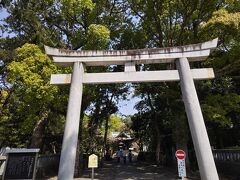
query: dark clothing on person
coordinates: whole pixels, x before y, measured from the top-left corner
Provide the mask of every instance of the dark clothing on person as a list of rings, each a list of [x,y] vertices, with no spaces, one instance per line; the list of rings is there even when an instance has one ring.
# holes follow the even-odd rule
[[[131,151],[129,151],[128,156],[129,161],[131,164],[132,160],[132,155]]]
[[[123,157],[124,164],[126,164],[126,156]]]

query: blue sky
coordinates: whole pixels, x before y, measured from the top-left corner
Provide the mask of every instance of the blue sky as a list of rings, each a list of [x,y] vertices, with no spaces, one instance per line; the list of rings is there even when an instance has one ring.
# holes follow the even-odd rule
[[[135,104],[139,101],[139,98],[136,97],[132,98],[132,95],[129,95],[128,99],[130,100],[121,101],[118,105],[119,109],[119,113],[117,114],[127,115],[125,116],[132,115],[135,113],[137,113],[137,112],[134,108]]]
[[[0,18],[1,20],[6,17],[7,17],[8,14],[7,13],[5,9],[0,9]]]
[[[8,15],[8,14],[5,9],[0,9],[0,25],[4,24],[3,23],[3,19],[7,17]],[[2,32],[1,28],[0,30],[0,37],[7,36],[8,34]]]
[[[2,25],[2,19],[6,18],[8,14],[5,9],[0,9],[0,22]]]

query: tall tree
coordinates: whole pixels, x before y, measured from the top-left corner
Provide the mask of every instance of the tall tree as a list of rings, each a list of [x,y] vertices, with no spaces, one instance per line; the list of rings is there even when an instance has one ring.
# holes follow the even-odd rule
[[[55,97],[57,93],[57,87],[50,86],[49,80],[51,73],[57,72],[55,65],[53,65],[50,59],[44,54],[41,51],[36,45],[26,44],[21,47],[16,49],[16,56],[14,60],[7,66],[8,71],[7,76],[9,84],[10,82],[12,96],[9,96],[9,100],[12,102],[8,106],[4,111],[5,118],[11,119],[11,115],[12,116],[20,121],[20,129],[16,131],[23,133],[32,134],[31,142],[26,141],[26,145],[33,147],[41,147],[43,138],[43,133],[45,125],[49,119],[49,114],[51,113],[51,109],[54,104]]]

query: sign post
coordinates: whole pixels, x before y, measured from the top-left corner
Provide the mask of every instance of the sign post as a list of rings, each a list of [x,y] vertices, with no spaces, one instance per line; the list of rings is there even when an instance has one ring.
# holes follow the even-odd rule
[[[92,180],[94,179],[94,168],[97,168],[98,166],[98,156],[94,154],[93,154],[89,156],[88,164],[88,168],[92,168]]]
[[[181,176],[182,180],[184,179],[185,176],[186,178],[186,170],[185,161],[186,155],[184,151],[182,150],[177,150],[175,154],[176,158],[177,158],[178,166],[178,174],[180,178]]]

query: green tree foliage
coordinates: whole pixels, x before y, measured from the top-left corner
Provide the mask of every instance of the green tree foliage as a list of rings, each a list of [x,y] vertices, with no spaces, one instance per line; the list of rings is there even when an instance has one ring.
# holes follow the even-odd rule
[[[206,101],[206,105],[203,105],[203,109],[204,109],[207,116],[205,119],[208,120],[215,122],[219,124],[219,126],[226,127],[226,126],[230,127],[233,126],[234,122],[236,119],[234,118],[240,118],[237,116],[238,117],[233,117],[232,114],[237,114],[239,115],[240,96],[234,93],[229,93],[225,95],[218,94],[210,96],[207,97],[205,103]]]
[[[124,129],[125,125],[121,117],[115,115],[111,115],[109,121],[109,133],[112,132],[120,132]]]
[[[87,50],[88,49],[94,48],[97,49],[104,49],[106,46],[110,38],[110,33],[109,29],[102,25],[92,24],[91,24],[88,29],[87,34],[87,42],[85,46]]]
[[[217,36],[220,38],[219,43],[219,49],[213,53],[213,57],[206,61],[204,65],[215,67],[216,77],[211,84],[210,82],[207,89],[204,89],[209,93],[207,93],[203,102],[203,109],[205,113],[207,122],[212,132],[216,135],[214,139],[214,143],[218,148],[222,148],[225,146],[231,146],[231,144],[227,143],[224,144],[225,141],[220,139],[219,135],[224,136],[222,137],[235,133],[235,137],[239,139],[239,134],[235,132],[239,129],[239,113],[238,109],[239,105],[239,86],[239,62],[240,58],[239,53],[240,43],[239,45],[240,31],[239,27],[240,23],[240,19],[239,8],[240,3],[237,1],[226,1],[225,7],[215,12],[214,12],[212,17],[202,25],[200,34],[201,34],[203,38]],[[231,143],[235,144],[238,143],[235,139]]]
[[[18,90],[25,93],[22,98],[27,101],[32,102],[32,97],[36,97],[42,103],[48,104],[49,103],[44,101],[48,101],[51,102],[56,94],[58,88],[49,84],[49,79],[52,73],[57,72],[56,67],[46,55],[42,53],[42,52],[36,45],[26,44],[20,48],[16,48],[16,59],[11,62],[8,66],[8,81],[14,86],[20,87]]]
[[[6,103],[11,103],[9,100],[11,94],[18,93],[14,88],[18,89],[19,93],[23,93],[24,102],[22,102],[22,106],[27,106],[28,101],[32,101],[34,103],[33,97],[40,98],[39,103],[42,103],[47,106],[55,98],[60,94],[63,100],[58,101],[54,100],[58,109],[50,113],[55,114],[65,114],[65,110],[63,110],[66,103],[66,98],[64,97],[68,95],[68,90],[62,86],[59,91],[51,93],[50,88],[57,90],[55,86],[49,86],[50,74],[60,72],[56,70],[52,71],[47,72],[46,70],[51,69],[53,65],[49,63],[49,59],[40,66],[35,65],[29,69],[29,64],[34,62],[35,55],[30,56],[36,48],[31,49],[24,46],[25,50],[25,56],[17,57],[18,61],[12,61],[15,57],[14,51],[17,46],[23,45],[26,41],[40,45],[40,48],[44,44],[61,47],[66,46],[72,49],[84,48],[85,49],[104,49],[109,41],[110,32],[106,26],[98,24],[93,20],[96,18],[96,6],[91,0],[87,1],[50,1],[52,0],[38,2],[31,0],[29,1],[14,1],[10,2],[4,6],[9,14],[9,15],[5,20],[6,24],[1,28],[6,32],[10,32],[14,33],[14,38],[6,37],[1,40],[1,45],[2,47],[0,57],[2,59],[1,70],[1,85],[6,84],[1,91],[3,95],[1,100],[7,109]],[[96,88],[92,87],[84,87],[84,94],[82,112],[89,106],[93,100]],[[42,108],[36,102],[35,107]],[[16,74],[21,79],[14,79]],[[55,127],[59,127],[56,123],[52,123]],[[43,61],[45,57],[38,58]],[[22,88],[23,84],[26,89],[26,91]],[[30,124],[35,124],[35,119]],[[62,71],[69,72],[69,70],[64,70]],[[44,80],[40,79],[43,75]],[[15,112],[11,115],[16,116]],[[39,115],[39,118],[45,114]],[[34,128],[31,125],[29,129]],[[52,128],[47,126],[48,130]],[[6,79],[6,75],[8,76],[8,80]],[[60,118],[62,123],[63,118]],[[27,57],[29,54],[29,60]],[[47,97],[51,95],[53,97]],[[46,101],[45,103],[40,101]],[[18,56],[20,56],[17,51]]]
[[[43,124],[49,121],[49,117],[51,116],[51,110],[53,110],[54,102],[57,96],[58,88],[49,84],[49,79],[51,74],[57,72],[56,66],[52,62],[39,48],[38,46],[31,44],[25,44],[25,45],[16,49],[16,57],[7,67],[8,72],[7,77],[11,87],[11,94],[8,98],[9,103],[4,108],[2,105],[1,113],[2,115],[1,120],[3,131],[1,131],[2,137],[4,142],[10,145],[18,145],[19,141],[24,145],[34,147],[42,145],[43,132],[39,132],[44,130]],[[8,141],[6,133],[10,133],[10,137],[19,139],[17,140]],[[18,134],[27,135],[29,136],[22,139],[22,137]],[[7,121],[13,122],[13,125],[9,126],[10,123]],[[5,97],[7,96],[4,90]]]
[[[212,18],[204,24],[203,25],[201,28],[202,28],[204,34],[207,35],[208,33],[208,37],[219,37],[223,44],[224,42],[226,46],[233,42],[235,39],[239,39],[240,27],[239,28],[240,17],[240,13],[238,12],[234,13],[230,13],[225,9],[221,9],[215,12],[214,11]]]
[[[83,118],[83,123],[82,128],[83,126],[82,135],[82,144],[81,148],[83,148],[82,151],[88,153],[93,152],[91,151],[100,152],[102,149],[104,144],[103,143],[103,139],[105,131],[105,125],[103,124],[98,128],[96,134],[99,136],[92,137],[89,134],[90,127],[89,126],[89,122],[91,117],[85,114]],[[112,115],[109,117],[108,130],[108,140],[110,136],[109,135],[113,132],[120,132],[124,129],[125,125],[122,118],[118,116],[114,115]],[[106,121],[108,117],[106,117],[105,121]]]
[[[219,103],[219,106],[215,106],[210,102],[219,98],[223,102],[229,102],[231,98],[236,100],[235,106],[238,107],[239,85],[239,32],[239,14],[238,12],[239,2],[235,1],[228,1],[224,2],[216,1],[159,1],[150,0],[145,2],[139,0],[135,1],[129,1],[132,13],[132,15],[139,18],[138,24],[141,30],[146,35],[145,47],[161,47],[195,43],[208,40],[210,38],[220,37],[219,49],[212,54],[212,57],[202,64],[196,63],[191,67],[214,67],[217,76],[216,80],[201,83],[197,83],[197,88],[201,90],[199,96],[202,104],[204,104],[204,111],[207,121],[212,123],[206,123],[211,128],[215,128],[220,126],[229,127],[227,124],[238,120],[235,119],[238,112],[228,112],[226,109],[234,108],[228,103]],[[185,149],[189,136],[186,132],[187,129],[183,106],[179,92],[179,88],[173,84],[169,85],[163,84],[161,85],[151,84],[149,85],[138,85],[136,94],[142,99],[136,106],[140,114],[135,118],[134,123],[139,124],[135,121],[140,121],[144,125],[134,129],[138,132],[137,129],[142,133],[141,128],[145,128],[145,132],[149,127],[157,133],[157,126],[161,137],[167,136],[169,132],[179,148],[185,143]],[[149,65],[138,68],[142,70],[171,69],[175,68],[175,65],[159,66],[155,65],[153,66]],[[152,141],[151,145],[156,145],[159,140],[164,146],[164,139],[154,140],[157,136],[155,135],[153,137],[148,136]],[[157,114],[157,125],[149,123],[154,119],[153,114]],[[184,143],[179,138],[179,134],[185,134]],[[217,111],[222,116],[216,121]],[[178,129],[176,124],[183,124]],[[173,92],[168,96],[168,91]],[[165,131],[170,127],[171,131]],[[235,123],[235,128],[239,128]],[[213,108],[214,112],[209,109]],[[228,115],[231,114],[231,119]],[[184,133],[179,129],[184,130]],[[216,124],[212,125],[215,121]]]

